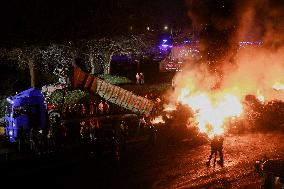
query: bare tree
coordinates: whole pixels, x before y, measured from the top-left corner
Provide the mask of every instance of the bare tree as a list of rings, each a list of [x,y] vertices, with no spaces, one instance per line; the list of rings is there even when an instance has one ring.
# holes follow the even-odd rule
[[[87,42],[87,46],[89,47],[89,56],[90,56],[89,60],[94,68],[94,64],[100,64],[101,61],[104,72],[104,74],[110,74],[111,67],[111,62],[114,55],[125,55],[131,58],[135,58],[140,57],[146,54],[149,48],[148,43],[145,42],[145,38],[143,35],[137,36],[131,35],[133,36],[127,37],[122,36],[110,39],[111,38],[104,38],[96,40],[91,40]]]
[[[29,46],[31,47],[15,48],[8,50],[6,48],[6,55],[8,59],[15,62],[19,68],[23,69],[28,68],[30,73],[30,77],[31,87],[38,87],[38,72],[40,60],[40,48],[36,46]]]

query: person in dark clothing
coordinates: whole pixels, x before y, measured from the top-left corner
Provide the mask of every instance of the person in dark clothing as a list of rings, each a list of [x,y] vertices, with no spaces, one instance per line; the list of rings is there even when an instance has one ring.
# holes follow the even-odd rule
[[[128,134],[128,125],[124,122],[126,121],[121,121],[120,128],[123,139],[123,145],[126,145]]]
[[[150,130],[149,141],[148,140],[149,145],[154,146],[156,144],[157,136],[157,130],[154,125],[151,124],[149,127]]]
[[[221,135],[218,139],[217,147],[217,151],[219,155],[219,161],[217,161],[218,164],[223,167],[223,145],[224,139]]]
[[[37,137],[37,130],[35,128],[31,128],[30,131],[29,135],[30,143],[30,151],[35,152],[33,153],[37,153],[38,142]]]
[[[221,136],[214,136],[211,140],[211,152],[209,158],[209,159],[206,163],[207,166],[209,166],[212,158],[213,158],[214,155],[213,167],[215,167],[216,163],[217,153],[219,154],[219,158],[221,158],[217,162],[219,165],[223,166],[223,151],[222,153],[223,148],[223,144],[224,138]]]
[[[18,131],[19,138],[18,139],[18,151],[20,152],[24,151],[25,147],[26,137],[26,132],[23,127],[20,127]]]

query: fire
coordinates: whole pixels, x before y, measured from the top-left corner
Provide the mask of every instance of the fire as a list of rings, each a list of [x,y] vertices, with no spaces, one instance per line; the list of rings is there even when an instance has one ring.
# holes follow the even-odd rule
[[[162,117],[163,116],[159,116],[157,117],[150,122],[153,124],[165,123],[165,122]]]
[[[183,104],[189,106],[194,112],[195,116],[195,120],[201,133],[206,133],[210,137],[215,135],[224,134],[224,124],[227,119],[240,116],[243,111],[243,107],[239,99],[235,96],[229,93],[221,93],[219,94],[215,93],[209,94],[205,92],[200,92],[195,94],[190,92],[189,88],[182,88],[179,96],[178,97],[178,101]]]
[[[257,90],[257,95],[256,95],[258,100],[263,103],[265,102],[265,97],[261,94],[259,90]]]
[[[171,112],[175,110],[176,110],[176,106],[173,104],[165,104],[163,105],[164,107],[163,111],[166,112]]]

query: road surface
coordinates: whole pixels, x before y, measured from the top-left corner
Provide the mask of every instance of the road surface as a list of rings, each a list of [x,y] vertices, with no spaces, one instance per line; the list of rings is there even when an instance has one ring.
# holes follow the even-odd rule
[[[14,180],[28,180],[32,182],[42,181],[45,186],[63,186],[71,188],[80,188],[84,187],[91,188],[142,188],[158,189],[171,188],[175,189],[190,188],[259,188],[263,181],[263,178],[254,172],[254,164],[256,160],[272,158],[284,158],[284,134],[272,133],[265,134],[249,134],[229,136],[225,136],[224,147],[224,156],[225,164],[224,168],[218,167],[214,167],[207,168],[205,164],[210,152],[210,148],[209,143],[199,144],[189,140],[185,140],[174,143],[168,141],[168,138],[160,134],[156,145],[145,146],[145,141],[130,144],[122,155],[120,164],[103,159],[86,159],[76,155],[52,156],[52,158],[34,158],[6,165],[5,172],[3,168],[1,174],[7,175],[1,178],[6,181],[13,183]]]
[[[123,188],[156,188],[154,189],[171,188],[177,189],[186,188],[259,188],[264,178],[255,173],[254,166],[256,160],[271,158],[284,158],[284,134],[246,134],[237,136],[226,136],[224,143],[224,168],[216,166],[214,170],[212,165],[209,169],[204,165],[208,158],[210,151],[209,143],[197,147],[189,141],[185,141],[177,144],[166,147],[158,143],[156,147],[144,151],[144,153],[137,154],[136,159],[129,158],[128,167],[129,167],[123,180],[128,180]]]

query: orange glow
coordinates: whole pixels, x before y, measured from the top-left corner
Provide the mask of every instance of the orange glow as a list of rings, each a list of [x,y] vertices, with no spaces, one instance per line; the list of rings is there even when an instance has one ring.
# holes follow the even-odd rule
[[[176,109],[175,105],[171,104],[165,104],[164,106],[164,110],[162,111],[169,112],[176,110]]]
[[[257,95],[256,95],[258,100],[263,103],[265,102],[265,97],[261,94],[259,90],[257,90]]]
[[[157,117],[150,122],[153,124],[165,123],[165,122],[162,118],[162,116],[159,116]]]

